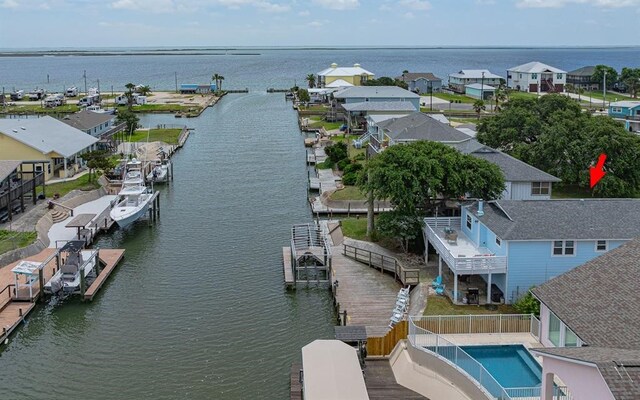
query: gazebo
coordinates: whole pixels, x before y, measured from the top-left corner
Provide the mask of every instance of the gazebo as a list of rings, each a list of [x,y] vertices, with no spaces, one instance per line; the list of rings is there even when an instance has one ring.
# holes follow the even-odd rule
[[[29,295],[28,300],[32,300],[34,297],[33,286],[38,282],[42,264],[38,262],[30,261],[21,261],[11,270],[14,274],[15,292],[15,300],[24,300],[20,295],[20,290],[28,288]],[[19,282],[22,275],[25,278],[23,283]]]

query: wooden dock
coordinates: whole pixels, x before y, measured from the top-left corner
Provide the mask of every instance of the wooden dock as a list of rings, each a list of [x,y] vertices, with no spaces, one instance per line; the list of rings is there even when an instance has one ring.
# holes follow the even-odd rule
[[[398,292],[401,287],[392,277],[377,270],[345,256],[343,252],[343,246],[332,246],[332,269],[333,277],[332,282],[338,281],[337,288],[333,289],[335,299],[341,319],[343,311],[347,311],[347,318],[346,325],[358,325],[365,326],[369,337],[376,336],[384,336],[389,329],[390,318],[396,302]]]
[[[302,400],[303,396],[302,395],[302,385],[299,379],[300,375],[300,371],[302,368],[302,364],[298,363],[294,363],[291,368],[290,385],[290,400]]]
[[[99,249],[99,259],[104,265],[99,274],[91,285],[87,289],[84,295],[84,300],[92,301],[111,273],[119,264],[123,257],[125,252],[125,249]]]
[[[296,285],[295,284],[292,267],[291,251],[290,247],[282,247],[283,261],[283,269],[285,280],[285,284],[287,288],[290,288]]]

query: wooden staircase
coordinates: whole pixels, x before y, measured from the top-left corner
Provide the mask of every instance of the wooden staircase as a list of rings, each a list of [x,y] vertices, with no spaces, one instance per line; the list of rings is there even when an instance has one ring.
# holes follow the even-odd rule
[[[62,210],[58,208],[54,208],[54,209],[50,211],[52,218],[54,224],[57,223],[61,222],[65,220],[69,217],[69,212],[65,210]]]

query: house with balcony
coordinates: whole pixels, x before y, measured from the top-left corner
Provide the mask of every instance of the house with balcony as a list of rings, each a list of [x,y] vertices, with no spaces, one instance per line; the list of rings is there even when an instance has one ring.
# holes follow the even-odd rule
[[[635,218],[625,218],[621,216],[640,215],[640,199],[573,199],[569,200],[542,200],[538,201],[522,200],[475,201],[461,205],[460,217],[436,217],[426,218],[423,230],[424,240],[434,249],[438,259],[438,271],[445,285],[445,293],[457,304],[468,302],[471,289],[478,295],[480,303],[513,302],[526,293],[533,286],[539,285],[611,250],[640,235],[640,226]]]
[[[454,147],[460,152],[484,159],[497,165],[501,170],[505,178],[505,189],[500,199],[509,200],[547,200],[551,198],[552,184],[561,180],[509,155],[484,145],[480,143],[467,134],[440,121],[432,115],[418,112],[414,112],[408,115],[377,120],[370,118],[367,133],[359,139],[363,144],[368,139],[368,155],[373,156],[383,151],[389,146],[422,140],[435,141]]]
[[[512,89],[524,92],[537,93],[559,93],[564,92],[564,88],[567,78],[567,72],[558,68],[536,61],[513,67],[508,69],[507,80],[507,86]]]
[[[108,132],[114,127],[116,116],[113,114],[84,110],[75,113],[67,115],[59,119],[63,122],[86,133],[95,137],[99,137]]]
[[[339,86],[337,87],[358,86],[363,85],[367,80],[374,79],[375,74],[362,68],[360,64],[354,64],[353,67],[339,67],[337,63],[332,63],[330,67],[323,70],[317,73],[316,85],[318,88],[333,87]]]
[[[0,160],[22,160],[22,171],[28,173],[44,173],[44,179],[71,177],[83,167],[82,153],[96,149],[98,139],[80,130],[49,116],[39,118],[19,119],[0,119]]]
[[[440,92],[442,88],[442,79],[430,72],[424,73],[415,73],[407,72],[395,78],[407,83],[410,91],[420,94],[426,94]]]
[[[619,101],[610,103],[608,111],[609,116],[624,123],[625,129],[631,132],[640,132],[640,101]]]
[[[501,76],[491,73],[488,69],[472,70],[466,69],[449,75],[449,81],[448,85],[451,90],[457,93],[465,93],[466,87],[467,85],[476,84],[481,84],[497,87],[502,83],[503,79]]]
[[[586,66],[569,72],[568,71],[567,76],[566,83],[573,85],[575,89],[583,89],[588,91],[592,91],[599,90],[602,82],[598,82],[593,80],[593,75],[595,71],[595,66]]]
[[[633,278],[640,272],[640,238],[636,238],[533,289],[532,293],[540,302],[540,342],[546,347],[533,350],[535,354],[542,357],[543,362],[541,400],[552,400],[553,383],[559,380],[563,382],[576,399],[620,400],[640,399],[640,303],[638,299],[638,287]]]

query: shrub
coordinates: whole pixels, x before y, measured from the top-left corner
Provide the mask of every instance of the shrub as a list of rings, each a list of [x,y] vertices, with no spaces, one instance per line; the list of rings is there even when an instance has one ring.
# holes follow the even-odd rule
[[[527,294],[518,299],[513,305],[516,310],[521,313],[526,314],[533,314],[539,317],[540,313],[540,303],[533,295],[529,290]]]
[[[354,174],[352,175],[357,176],[357,172],[363,169],[363,165],[356,163],[350,163],[342,169],[345,175],[350,174]]]
[[[348,159],[343,159],[339,161],[338,160],[337,165],[338,169],[342,170],[343,172],[351,163],[352,162]]]
[[[343,184],[346,185],[355,185],[357,181],[357,177],[358,177],[357,173],[353,172],[349,173],[347,173],[343,174],[342,181]]]
[[[330,159],[335,163],[336,163],[344,159],[348,158],[348,151],[347,144],[343,142],[340,142],[329,145],[325,148],[325,152]]]

